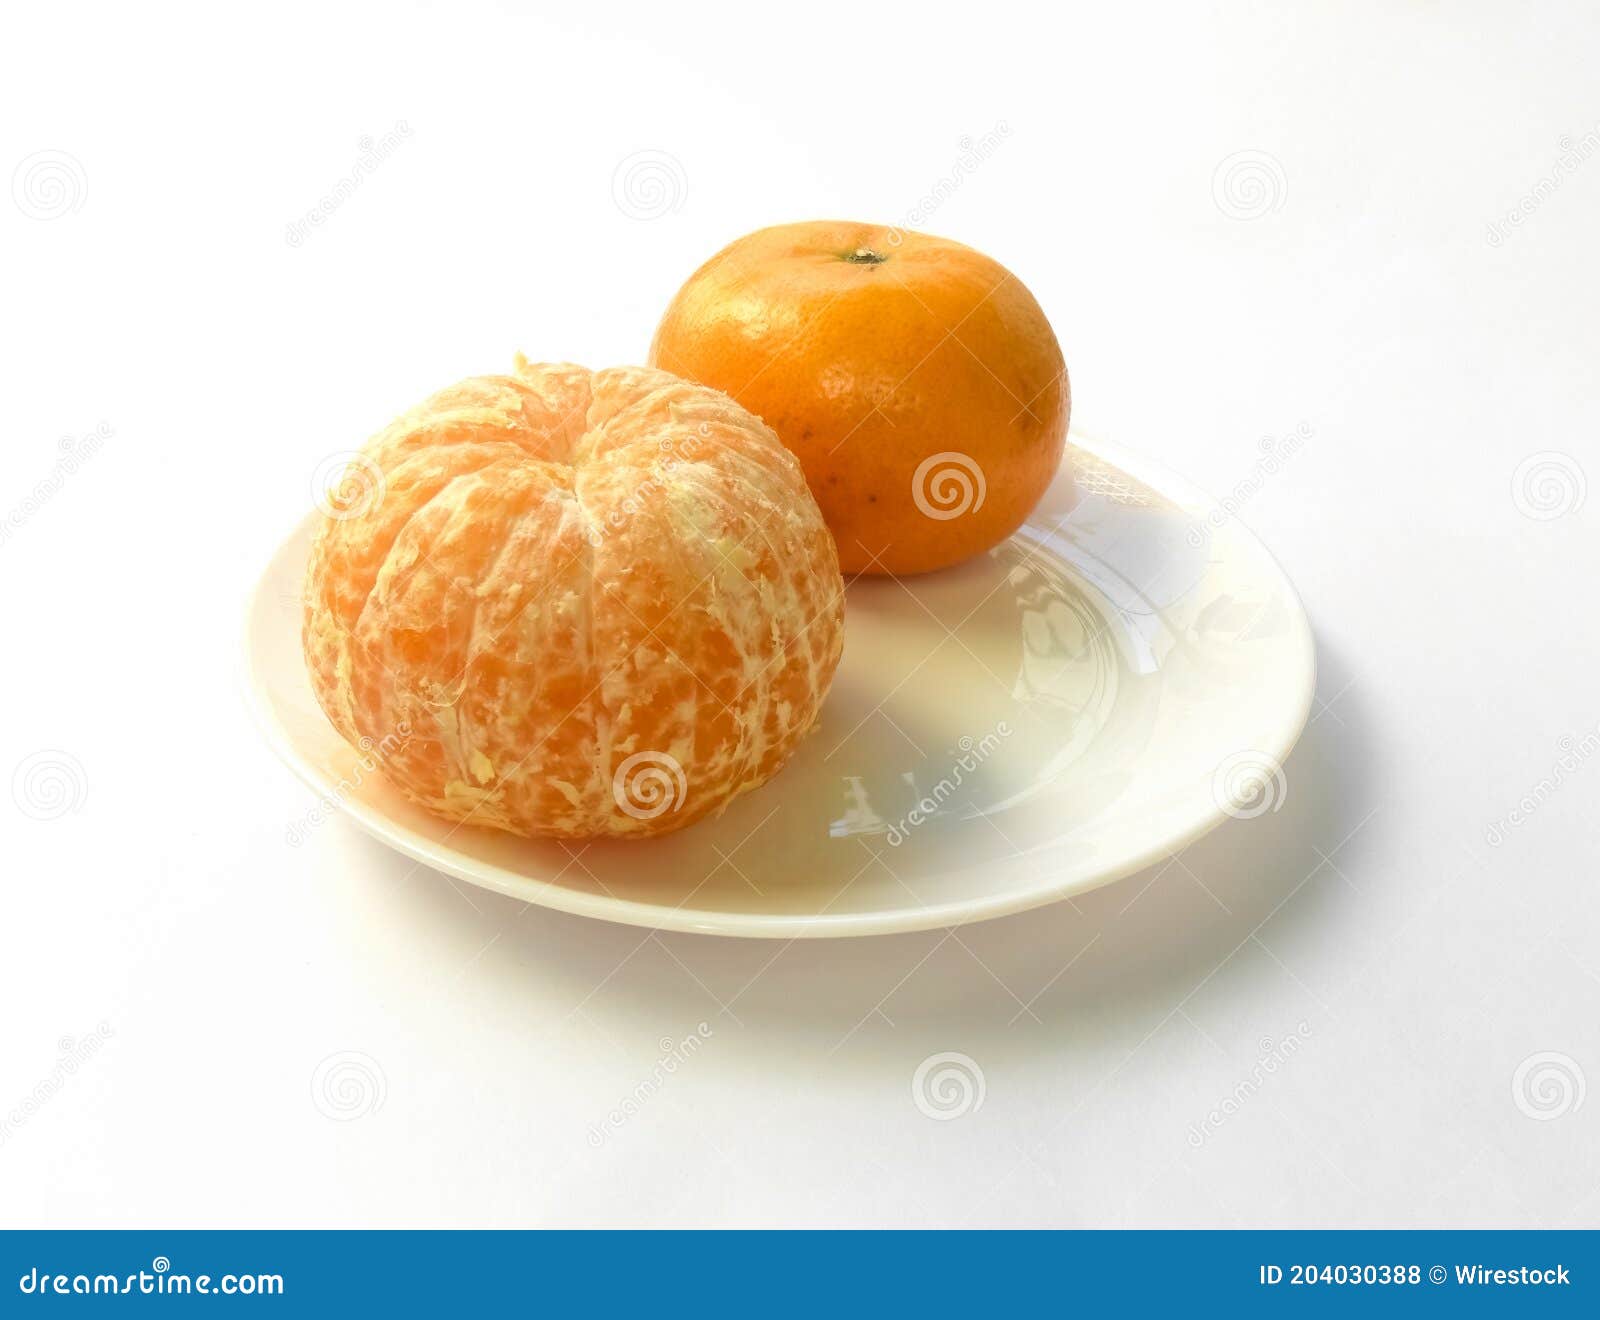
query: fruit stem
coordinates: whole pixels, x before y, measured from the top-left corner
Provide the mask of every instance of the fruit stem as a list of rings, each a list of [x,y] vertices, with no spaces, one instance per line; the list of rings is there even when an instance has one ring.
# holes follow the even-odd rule
[[[887,255],[865,247],[861,247],[842,255],[842,259],[850,264],[869,265],[879,264],[888,260]]]

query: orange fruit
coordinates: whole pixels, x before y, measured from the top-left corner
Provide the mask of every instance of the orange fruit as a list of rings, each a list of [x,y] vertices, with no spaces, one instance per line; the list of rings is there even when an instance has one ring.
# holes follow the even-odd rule
[[[738,240],[707,261],[674,296],[649,350],[651,364],[725,391],[772,426],[799,458],[838,548],[844,572],[909,574],[944,567],[991,548],[1018,528],[1052,481],[1061,460],[1069,418],[1070,388],[1062,354],[1049,322],[1028,289],[999,263],[953,240],[850,222],[820,221],[765,228]]]
[[[515,376],[472,377],[433,396],[376,435],[346,470],[314,540],[305,582],[304,648],[311,684],[324,711],[345,739],[380,758],[386,775],[410,798],[441,817],[525,834],[575,838],[652,835],[687,825],[774,776],[815,721],[841,654],[843,587],[833,544],[796,461],[765,425],[724,395],[655,370],[525,364],[519,357]]]

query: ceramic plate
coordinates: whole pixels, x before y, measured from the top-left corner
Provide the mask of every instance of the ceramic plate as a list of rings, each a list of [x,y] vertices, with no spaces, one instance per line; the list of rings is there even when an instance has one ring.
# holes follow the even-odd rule
[[[1029,909],[1121,878],[1178,850],[1224,820],[1265,810],[1282,791],[1281,764],[1305,724],[1315,683],[1311,631],[1293,587],[1259,540],[1180,479],[1112,444],[1073,436],[1062,473],[1024,528],[992,553],[952,570],[903,580],[859,579],[848,586],[845,655],[818,727],[776,779],[736,800],[723,815],[655,840],[564,845],[439,821],[408,802],[333,731],[313,699],[300,654],[300,588],[316,515],[302,524],[273,557],[249,607],[246,634],[247,683],[261,723],[281,757],[326,801],[392,848],[447,875],[536,904],[639,926],[727,935],[791,938],[874,934],[950,926]]]

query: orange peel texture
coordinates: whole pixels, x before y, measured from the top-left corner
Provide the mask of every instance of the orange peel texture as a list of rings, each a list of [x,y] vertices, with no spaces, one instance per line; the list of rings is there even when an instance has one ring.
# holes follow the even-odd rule
[[[991,549],[1016,531],[1045,494],[1060,468],[1070,416],[1071,389],[1062,351],[1044,310],[1020,280],[997,261],[956,241],[912,231],[844,221],[815,221],[769,227],[740,238],[706,261],[675,295],[655,332],[649,363],[723,391],[766,420],[800,459],[848,573],[903,575],[941,569]]]
[[[662,834],[702,818],[775,775],[816,721],[843,649],[843,587],[835,547],[797,461],[765,424],[724,394],[656,370],[526,363],[519,355],[514,376],[472,377],[433,396],[375,435],[345,472],[338,500],[316,534],[306,576],[303,645],[313,691],[332,724],[355,747],[380,749],[385,775],[415,802],[443,818],[527,835],[576,838]]]

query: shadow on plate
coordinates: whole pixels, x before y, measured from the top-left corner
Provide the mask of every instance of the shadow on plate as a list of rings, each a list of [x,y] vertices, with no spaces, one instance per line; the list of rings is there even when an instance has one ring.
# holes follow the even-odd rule
[[[637,1020],[717,1021],[835,1049],[876,1018],[936,1047],[1015,1030],[1019,1047],[1070,1032],[1082,1016],[1160,1017],[1211,978],[1253,974],[1260,961],[1231,957],[1258,932],[1275,950],[1312,938],[1329,906],[1361,900],[1337,870],[1341,848],[1352,847],[1382,797],[1382,775],[1361,694],[1342,658],[1322,647],[1317,698],[1310,723],[1285,768],[1287,791],[1277,811],[1227,822],[1177,856],[1104,888],[1028,912],[946,931],[875,937],[783,942],[662,933],[570,916],[473,889],[467,902],[442,876],[406,863],[364,836],[359,846],[373,850],[372,884],[382,890],[382,901],[425,939],[430,926],[468,925],[456,944],[475,946],[499,932],[492,951],[466,971],[478,996],[502,995],[559,1012],[565,1004],[603,1025]]]

